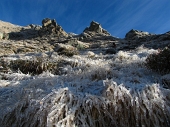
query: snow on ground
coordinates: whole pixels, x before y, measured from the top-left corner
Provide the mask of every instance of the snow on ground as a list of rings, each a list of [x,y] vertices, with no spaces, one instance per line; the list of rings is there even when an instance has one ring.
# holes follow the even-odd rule
[[[144,63],[147,56],[152,53],[157,52],[156,50],[140,47],[131,51],[120,51],[114,55],[107,55],[97,54],[92,58],[84,53],[84,55],[76,56],[69,58],[56,55],[52,55],[51,59],[55,60],[62,59],[73,64],[70,65],[65,65],[62,69],[64,75],[54,75],[49,72],[45,72],[39,75],[33,76],[29,74],[24,74],[18,70],[18,73],[6,74],[7,80],[0,80],[0,110],[0,125],[7,124],[5,125],[22,126],[54,126],[71,126],[75,125],[80,126],[99,126],[98,124],[102,124],[100,126],[122,126],[128,123],[130,121],[125,117],[131,116],[131,122],[127,126],[135,125],[134,126],[150,125],[166,126],[170,125],[169,121],[170,115],[169,99],[170,91],[167,89],[162,88],[160,82],[161,76],[145,68]],[[5,59],[34,59],[35,55],[48,57],[48,53],[44,54],[28,54],[12,55]],[[114,105],[113,110],[109,109],[107,105]],[[159,117],[163,111],[163,118]],[[126,103],[121,105],[120,100]],[[156,114],[153,119],[150,117],[154,114]],[[115,112],[113,113],[109,113],[110,110]],[[14,117],[12,120],[10,113]],[[134,118],[132,118],[131,114],[134,114]],[[146,106],[140,106],[141,103]],[[141,113],[137,108],[138,108],[143,112]],[[123,110],[122,115],[119,113]],[[156,104],[158,108],[154,108]],[[125,110],[122,109],[125,105]],[[147,115],[148,119],[145,118]],[[104,109],[108,108],[108,110]]]

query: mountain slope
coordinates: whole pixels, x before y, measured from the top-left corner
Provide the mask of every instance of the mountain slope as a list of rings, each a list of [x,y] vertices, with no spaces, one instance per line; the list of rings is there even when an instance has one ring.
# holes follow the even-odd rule
[[[53,127],[68,126],[72,127],[76,126],[81,127],[109,127],[116,126],[121,127],[125,126],[129,127],[136,126],[155,126],[166,127],[170,126],[170,90],[169,84],[162,83],[164,80],[169,81],[169,73],[165,75],[150,70],[145,66],[146,58],[153,53],[159,53],[159,50],[170,44],[169,33],[159,35],[151,34],[136,30],[129,31],[124,39],[116,38],[110,35],[99,23],[92,21],[89,27],[85,29],[82,33],[77,35],[66,33],[58,23],[50,19],[44,19],[42,26],[32,25],[24,27],[16,26],[16,29],[9,32],[9,39],[0,39],[0,47],[1,45],[0,54],[0,110],[0,127],[16,126],[31,127],[35,126],[42,127]]]

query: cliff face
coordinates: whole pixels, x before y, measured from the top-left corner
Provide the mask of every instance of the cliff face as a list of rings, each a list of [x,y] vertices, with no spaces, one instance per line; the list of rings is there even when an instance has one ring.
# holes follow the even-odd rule
[[[42,26],[32,24],[27,26],[19,26],[0,21],[0,127],[9,127],[13,126],[17,127],[21,126],[26,127],[58,127],[62,126],[70,127],[74,126],[83,127],[120,127],[124,126],[131,127],[137,126],[156,127],[170,127],[170,77],[169,70],[163,67],[168,66],[170,42],[170,32],[158,35],[132,29],[126,34],[125,38],[120,39],[113,36],[98,23],[94,21],[79,34],[74,34],[68,33],[53,19],[46,18],[42,20]],[[146,61],[158,61],[157,64],[161,66],[162,70],[157,69],[157,72],[151,70],[145,65]],[[153,55],[155,59],[146,59]],[[164,48],[164,52],[157,57]],[[153,62],[152,66],[155,67],[155,62]],[[167,73],[160,73],[163,71]]]

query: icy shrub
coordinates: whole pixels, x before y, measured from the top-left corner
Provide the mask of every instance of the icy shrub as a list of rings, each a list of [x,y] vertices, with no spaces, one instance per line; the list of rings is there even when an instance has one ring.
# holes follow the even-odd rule
[[[19,69],[22,73],[26,74],[30,73],[34,75],[36,74],[40,74],[44,71],[51,71],[55,72],[57,69],[57,63],[45,60],[43,58],[39,57],[36,58],[38,59],[32,60],[24,60],[20,59],[16,60],[10,62],[10,65],[9,65],[12,70],[17,71]]]
[[[58,54],[60,55],[64,55],[69,57],[73,57],[71,56],[75,55],[79,54],[77,50],[73,49],[69,50],[71,49],[61,48],[58,50]]]
[[[9,66],[8,68],[9,62],[2,58],[0,58],[0,71],[3,72],[7,73],[9,70]]]
[[[159,53],[155,53],[148,56],[146,60],[146,64],[145,62],[146,67],[147,67],[152,70],[153,70],[162,74],[165,74],[170,73],[170,50],[169,48],[165,48],[165,49],[159,51]]]
[[[75,47],[79,50],[85,49],[85,45],[83,43],[79,43],[76,39],[74,40],[75,39],[71,40],[70,39],[69,44],[74,47]]]
[[[1,113],[0,120],[0,125],[13,126],[17,126],[56,127],[116,127],[133,127],[138,126],[140,127],[144,126],[149,127],[166,127],[170,126],[170,113],[169,109],[170,105],[169,91],[165,89],[160,89],[158,84],[154,84],[151,86],[146,86],[143,90],[139,91],[133,90],[129,90],[122,85],[118,85],[114,82],[110,80],[104,81],[105,88],[100,96],[98,96],[91,94],[83,94],[72,91],[73,87],[71,88],[62,88],[55,90],[44,96],[45,91],[41,90],[35,89],[35,87],[24,89],[19,89],[14,93],[13,91],[8,94],[12,96],[13,94],[14,98],[9,98],[8,101],[4,99],[6,95],[0,96],[0,100],[4,103],[0,103],[0,107],[5,107],[0,112]],[[40,82],[42,88],[42,81],[36,81],[35,85],[33,84],[29,84],[36,86]],[[47,89],[48,87],[43,89]]]
[[[84,45],[80,44],[78,44],[77,47],[77,49],[81,50],[85,49]]]

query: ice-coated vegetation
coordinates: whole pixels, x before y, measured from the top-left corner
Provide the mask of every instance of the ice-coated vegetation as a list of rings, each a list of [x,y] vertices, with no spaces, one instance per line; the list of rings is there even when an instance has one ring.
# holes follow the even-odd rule
[[[89,54],[84,52],[80,55],[75,55],[69,58],[64,56],[52,55],[48,58],[52,61],[59,61],[57,72],[55,74],[48,71],[38,75],[26,74],[19,70],[16,72],[8,72],[1,77],[0,84],[0,126],[3,127],[76,127],[133,127],[137,126],[142,127],[166,127],[170,126],[170,90],[165,88],[162,86],[161,77],[158,73],[153,72],[145,67],[145,60],[149,54],[158,52],[157,50],[142,48],[143,46],[131,51],[120,51],[114,55],[107,55],[97,54],[92,57],[82,54]],[[28,60],[35,59],[36,54],[29,55],[27,54],[22,54],[18,56],[15,55],[3,58],[6,61],[21,59],[24,60]],[[46,56],[49,57],[47,52]]]

